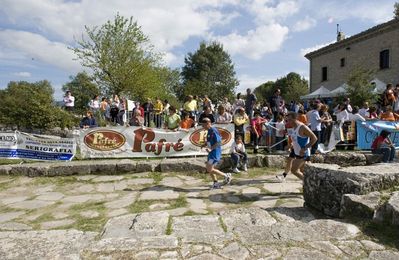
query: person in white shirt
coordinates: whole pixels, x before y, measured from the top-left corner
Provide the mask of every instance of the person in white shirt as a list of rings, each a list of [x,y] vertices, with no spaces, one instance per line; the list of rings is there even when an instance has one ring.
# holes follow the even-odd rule
[[[354,106],[352,111],[353,112],[349,114],[349,121],[363,121],[363,122],[367,120],[361,115],[360,116],[359,109],[357,106]]]
[[[66,95],[64,97],[64,101],[63,99],[65,108],[67,111],[73,111],[74,109],[74,105],[75,99],[72,95],[70,90],[66,91]]]
[[[247,170],[247,161],[248,161],[244,143],[243,144],[242,136],[238,135],[233,143],[231,147],[231,158],[233,162],[233,172],[235,173],[239,173],[239,171],[238,166],[241,160],[243,166],[242,168],[244,172],[248,171]]]
[[[364,102],[363,105],[364,106],[360,109],[359,110],[359,114],[364,118],[368,118],[370,117],[369,108],[369,104],[368,102]]]
[[[286,131],[284,119],[282,115],[281,114],[277,116],[277,121],[275,126],[276,128],[276,149],[282,151],[284,150],[284,144],[283,140],[285,139],[285,129]]]
[[[99,111],[100,106],[99,97],[98,95],[95,95],[92,100],[91,100],[89,104],[90,110],[94,113],[98,111]]]
[[[340,104],[336,112],[334,113],[336,116],[336,120],[338,123],[342,123],[348,121],[349,121],[349,114],[344,104]]]

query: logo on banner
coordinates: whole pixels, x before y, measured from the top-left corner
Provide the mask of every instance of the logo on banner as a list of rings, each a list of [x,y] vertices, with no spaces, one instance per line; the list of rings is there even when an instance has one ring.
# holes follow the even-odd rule
[[[192,144],[199,147],[203,146],[206,142],[206,140],[207,130],[201,129],[199,129],[195,131],[190,135],[189,139]],[[232,138],[232,136],[230,132],[222,128],[217,127],[218,132],[219,131],[222,140],[221,145],[225,145],[225,144],[229,143]]]
[[[90,148],[95,150],[104,151],[109,151],[117,149],[121,147],[125,144],[126,140],[125,136],[122,134],[118,132],[110,130],[96,130],[98,131],[93,131],[87,134],[84,138],[84,143]]]

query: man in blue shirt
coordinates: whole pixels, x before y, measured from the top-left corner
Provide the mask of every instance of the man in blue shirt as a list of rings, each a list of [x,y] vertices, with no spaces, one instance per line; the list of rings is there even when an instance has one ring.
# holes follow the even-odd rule
[[[221,136],[219,132],[216,128],[212,126],[211,120],[208,118],[203,118],[202,123],[203,128],[208,131],[206,141],[207,141],[206,146],[207,146],[208,156],[206,166],[207,171],[211,176],[213,183],[212,189],[221,188],[221,186],[218,182],[217,175],[224,177],[224,184],[229,184],[232,178],[230,173],[224,173],[214,167],[220,162],[222,153],[221,146]]]

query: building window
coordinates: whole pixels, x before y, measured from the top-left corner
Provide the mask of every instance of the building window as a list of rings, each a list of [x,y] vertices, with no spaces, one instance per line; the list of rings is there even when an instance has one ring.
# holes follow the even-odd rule
[[[380,69],[385,69],[389,68],[389,50],[384,50],[380,52]]]
[[[327,81],[328,77],[328,74],[327,67],[322,67],[322,81]]]
[[[345,58],[341,58],[340,61],[340,67],[345,67]]]

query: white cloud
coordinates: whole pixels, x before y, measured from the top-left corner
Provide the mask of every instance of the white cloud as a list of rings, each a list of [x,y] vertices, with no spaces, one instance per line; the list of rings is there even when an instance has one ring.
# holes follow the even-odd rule
[[[78,61],[72,60],[75,58],[73,51],[69,50],[65,44],[58,42],[53,42],[38,34],[23,31],[9,30],[0,30],[0,45],[6,48],[11,48],[18,51],[23,54],[26,58],[31,59],[31,58],[66,70],[69,72],[76,72],[82,69]]]
[[[298,1],[289,0],[281,1],[276,2],[272,0],[254,0],[247,2],[244,5],[248,11],[256,16],[256,20],[258,24],[266,24],[275,22],[280,19],[284,19],[298,12],[300,7]]]
[[[316,19],[314,19],[308,16],[307,16],[302,20],[297,21],[293,27],[293,31],[298,32],[300,32],[308,30],[316,26],[317,22]]]
[[[239,85],[236,90],[237,93],[242,92],[240,93],[245,93],[246,89],[249,88],[253,90],[260,85],[268,81],[274,81],[278,78],[277,77],[267,76],[253,76],[246,74],[242,74],[237,76],[238,79],[240,84]]]
[[[268,25],[260,26],[255,30],[248,31],[246,35],[242,35],[234,32],[228,35],[222,36],[212,37],[213,39],[218,41],[222,43],[226,49],[232,54],[239,54],[248,58],[256,60],[262,58],[265,54],[279,50],[287,36],[289,31],[288,28],[279,24],[272,24]]]
[[[303,57],[307,54],[314,51],[324,47],[331,44],[335,42],[335,40],[327,43],[320,44],[310,47],[306,48],[302,48],[300,51],[301,58],[302,57]]]
[[[31,77],[31,73],[29,72],[17,72],[12,74],[15,76],[20,77]]]

